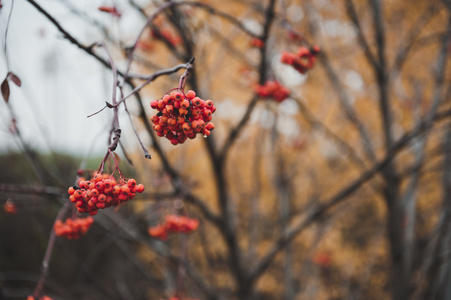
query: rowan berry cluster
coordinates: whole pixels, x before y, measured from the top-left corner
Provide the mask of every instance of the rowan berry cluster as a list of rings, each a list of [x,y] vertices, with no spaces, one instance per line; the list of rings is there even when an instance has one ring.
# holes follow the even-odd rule
[[[318,266],[326,268],[331,266],[332,262],[332,260],[331,256],[325,253],[319,253],[314,256],[313,261]]]
[[[148,230],[149,235],[153,237],[158,238],[162,240],[166,240],[168,236],[168,233],[172,232],[176,233],[178,232],[185,233],[189,233],[197,229],[199,225],[199,221],[196,219],[192,219],[184,216],[172,215],[167,215],[164,223],[150,228]]]
[[[264,46],[264,41],[258,38],[253,38],[251,41],[251,46],[257,48],[263,48]]]
[[[260,97],[265,98],[272,98],[279,102],[281,102],[287,98],[290,94],[290,91],[282,85],[277,81],[267,81],[262,85],[258,85],[256,88],[256,92]]]
[[[16,214],[18,210],[17,209],[16,204],[15,206],[14,202],[9,199],[9,201],[8,199],[4,205],[4,211],[8,214]]]
[[[67,219],[63,224],[62,220],[57,220],[54,225],[55,234],[59,237],[63,237],[69,239],[77,239],[86,234],[92,224],[95,220],[90,216],[86,218]]]
[[[153,128],[160,137],[164,136],[174,145],[181,144],[185,142],[187,138],[194,139],[199,132],[205,137],[210,135],[210,131],[214,129],[214,125],[211,121],[212,115],[216,110],[213,101],[209,100],[203,100],[197,96],[195,92],[191,90],[185,94],[179,90],[166,95],[160,100],[152,100],[151,107],[160,111],[150,119],[153,123]]]
[[[174,35],[170,30],[164,28],[160,28],[156,30],[152,29],[150,33],[153,38],[164,40],[173,47],[175,47],[180,44],[182,43],[182,39],[179,37]]]
[[[45,295],[38,298],[38,299],[30,295],[30,296],[27,297],[27,300],[54,300],[50,297]]]
[[[313,68],[314,64],[316,60],[316,57],[321,51],[319,46],[314,46],[311,48],[303,47],[299,47],[298,51],[295,53],[284,51],[282,53],[281,62],[293,66],[296,70],[302,74],[305,74],[309,69]]]
[[[92,215],[96,215],[98,210],[112,206],[116,206],[129,200],[134,198],[136,193],[142,193],[144,190],[144,185],[138,184],[135,179],[129,179],[126,181],[122,178],[118,183],[112,175],[106,174],[93,174],[93,176],[89,181],[82,177],[78,181],[78,186],[73,186],[68,189],[69,199],[72,203],[76,203],[77,210],[82,213],[86,212]]]

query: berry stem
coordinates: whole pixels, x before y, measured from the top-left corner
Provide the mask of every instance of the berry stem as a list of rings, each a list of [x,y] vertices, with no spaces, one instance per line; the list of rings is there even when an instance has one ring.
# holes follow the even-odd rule
[[[163,75],[168,75],[176,72],[181,69],[188,69],[193,67],[190,62],[192,61],[190,59],[190,61],[184,64],[180,64],[172,68],[161,70],[147,76],[143,78],[146,81],[140,85],[136,87],[127,95],[115,104],[116,106],[120,104],[130,97],[134,95],[151,82]]]
[[[120,170],[118,163],[112,151],[110,150],[109,149],[109,153],[113,160],[115,164],[115,171],[117,170],[118,173],[121,180],[125,179],[124,178],[124,177],[121,171]]]
[[[185,71],[181,77],[180,78],[178,89],[182,91],[184,91],[185,84],[186,84],[187,77],[188,77],[191,71],[194,66],[193,65],[195,58],[196,57],[192,57],[186,65],[186,67]]]
[[[46,278],[48,275],[50,258],[52,254],[54,245],[56,239],[56,235],[52,225],[52,230],[50,236],[47,246],[42,265],[41,275],[37,285],[33,293],[34,299],[38,299],[42,289],[45,283]],[[58,213],[55,219],[55,222],[63,217],[71,207],[71,202],[66,202],[61,208]]]
[[[130,122],[133,130],[143,151],[145,156],[145,158],[150,159],[152,158],[148,151],[143,144],[139,136],[137,131],[130,114],[127,107],[126,102],[124,102],[124,107],[126,112],[129,117]]]

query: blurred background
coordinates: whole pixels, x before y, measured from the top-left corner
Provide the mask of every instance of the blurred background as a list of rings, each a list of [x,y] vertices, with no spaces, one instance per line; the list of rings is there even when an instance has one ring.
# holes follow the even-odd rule
[[[308,0],[216,1],[97,0],[93,1],[51,0],[2,0],[0,9],[1,81],[11,72],[21,78],[20,88],[9,80],[10,98],[0,103],[0,299],[23,299],[32,294],[40,278],[46,278],[41,293],[56,299],[282,299],[451,299],[451,201],[451,108],[450,103],[451,1]],[[114,110],[108,109],[88,118],[112,100],[113,75],[102,47],[90,48],[93,43],[103,42],[112,55],[115,66],[124,74],[133,42],[138,41],[132,55],[131,74],[147,75],[196,59],[185,90],[194,89],[200,98],[213,100],[217,109],[212,118],[216,128],[207,139],[201,136],[176,146],[155,134],[150,118],[157,113],[148,104],[177,86],[183,70],[157,78],[127,100],[128,115],[123,104],[118,108],[122,142],[116,151],[124,175],[146,185],[145,192],[123,206],[101,210],[87,235],[74,241],[56,237],[47,275],[42,276],[42,262],[58,212],[68,200],[67,188],[76,182],[78,169],[96,170],[107,150]],[[165,242],[148,235],[148,228],[159,224],[170,214],[184,215],[200,220],[199,228],[191,234],[173,234]],[[282,54],[315,45],[321,48],[312,68],[303,74],[281,61]],[[291,92],[283,101],[257,95],[256,88],[268,81],[277,81]],[[122,86],[126,95],[144,81],[132,76]],[[153,157],[146,160],[133,128]],[[79,216],[73,208],[63,219]],[[147,19],[156,14],[150,25],[146,26]]]

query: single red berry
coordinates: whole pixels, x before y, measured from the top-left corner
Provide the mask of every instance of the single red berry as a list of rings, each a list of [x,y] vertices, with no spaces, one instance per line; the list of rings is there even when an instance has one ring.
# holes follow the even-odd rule
[[[127,185],[131,188],[137,185],[137,184],[136,180],[132,178],[133,179],[129,179],[127,182]]]
[[[125,195],[128,195],[130,191],[130,190],[129,186],[125,185],[124,184],[121,188],[121,193]]]
[[[74,194],[75,199],[81,199],[82,197],[82,191],[80,190],[75,190],[73,196]]]
[[[105,202],[107,197],[105,194],[100,194],[98,197],[98,201],[101,202]]]
[[[162,100],[165,105],[171,104],[173,101],[169,95],[165,95]]]
[[[69,187],[68,192],[69,195],[73,195],[75,191],[76,190],[72,187]]]
[[[211,110],[207,109],[204,109],[203,112],[203,116],[206,117],[210,117],[212,113],[211,114]]]
[[[156,123],[158,123],[160,118],[157,116],[155,115],[151,117],[151,121],[155,124]]]
[[[103,190],[104,189],[104,185],[103,181],[99,181],[95,184],[95,188],[99,191]]]
[[[145,188],[143,184],[138,184],[137,187],[137,192],[142,193],[143,192]]]
[[[117,185],[116,184],[113,188],[113,192],[112,190],[113,195],[119,195],[121,192],[121,187]]]
[[[183,93],[179,92],[175,92],[173,98],[174,96],[174,100],[177,101],[181,101],[185,98],[184,97]]]
[[[100,193],[99,192],[97,189],[92,189],[91,192],[91,196],[94,197],[98,197]]]
[[[190,90],[185,94],[186,98],[189,98],[187,99],[192,100],[196,97],[196,93],[194,91]]]
[[[214,107],[213,106],[213,101],[211,100],[206,100],[205,103],[208,108]]]
[[[215,128],[213,123],[209,122],[211,123],[208,123],[205,127],[206,129],[210,131],[214,129]]]

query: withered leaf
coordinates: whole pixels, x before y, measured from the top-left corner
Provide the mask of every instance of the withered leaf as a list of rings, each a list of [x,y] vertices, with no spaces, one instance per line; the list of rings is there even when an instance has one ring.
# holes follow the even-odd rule
[[[9,74],[9,79],[13,82],[19,87],[21,87],[21,81],[18,76],[11,72]]]
[[[6,103],[8,103],[10,94],[9,82],[8,84],[7,78],[5,78],[1,85],[1,92],[4,99]]]

